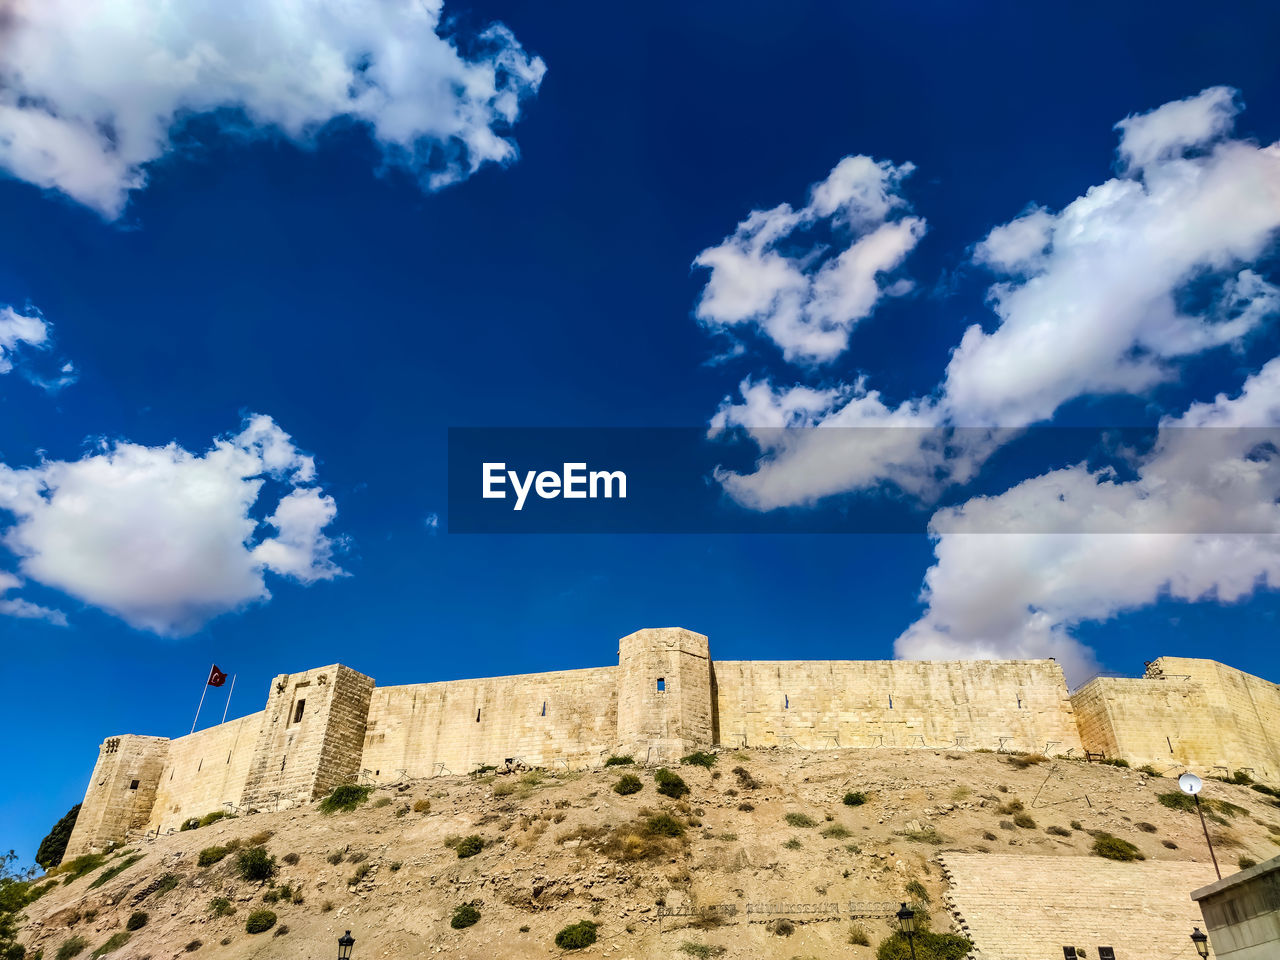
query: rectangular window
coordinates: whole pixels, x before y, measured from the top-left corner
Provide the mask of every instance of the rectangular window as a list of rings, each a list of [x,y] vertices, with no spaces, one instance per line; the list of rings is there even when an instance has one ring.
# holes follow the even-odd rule
[[[299,699],[296,703],[293,719],[294,724],[300,722],[303,716],[305,704],[305,699]]]
[[[1064,960],[1078,960],[1078,956],[1077,949],[1073,946],[1064,946],[1063,948]]]
[[[139,787],[139,780],[135,779],[131,781],[129,790],[137,790]]]
[[[1109,946],[1098,946],[1098,960],[1115,960],[1115,952],[1113,947]]]
[[[657,679],[657,692],[665,692],[665,679],[661,677]]]
[[[476,718],[476,722],[479,723],[481,718],[481,712],[478,708]]]

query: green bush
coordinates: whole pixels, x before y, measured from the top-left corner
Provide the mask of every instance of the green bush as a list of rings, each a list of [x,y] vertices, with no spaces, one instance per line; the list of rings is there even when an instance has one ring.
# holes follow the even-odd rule
[[[931,903],[931,899],[927,890],[921,882],[913,879],[905,885],[906,894],[911,897],[914,903],[927,904]]]
[[[468,858],[478,854],[484,849],[484,839],[478,835],[469,835],[458,842],[455,848],[458,858]]]
[[[870,946],[870,939],[866,929],[859,924],[855,924],[851,929],[847,941],[850,945],[865,946]]]
[[[128,919],[126,923],[126,930],[133,931],[140,929],[146,925],[149,919],[149,914],[144,911],[139,910],[133,912]]]
[[[91,960],[95,960],[113,952],[124,946],[131,939],[131,933],[124,931],[119,931],[111,936],[102,944],[97,947],[90,955]]]
[[[695,765],[710,769],[714,766],[717,761],[716,755],[702,751],[698,751],[682,757],[680,763],[688,765]]]
[[[62,864],[56,872],[64,876],[63,885],[68,884],[101,866],[107,860],[103,854],[84,854],[68,862]]]
[[[731,772],[738,778],[739,786],[743,789],[750,790],[757,789],[761,785],[747,769],[741,766],[735,766]]]
[[[196,817],[192,817],[183,821],[180,826],[180,831],[188,831],[200,828],[200,819]]]
[[[197,863],[199,867],[207,867],[216,864],[226,857],[230,851],[225,846],[213,846],[202,849],[199,853],[197,859]]]
[[[356,784],[343,784],[334,788],[330,794],[320,801],[318,806],[321,812],[327,815],[339,812],[351,812],[366,802],[373,788]]]
[[[833,824],[821,830],[821,835],[826,838],[833,839],[843,839],[851,836],[851,831],[839,824]]]
[[[277,916],[275,912],[268,909],[260,909],[252,912],[246,920],[246,931],[251,934],[255,934],[267,931],[274,926],[277,920]]]
[[[207,910],[215,917],[221,917],[230,915],[235,912],[235,907],[229,899],[224,897],[217,897],[210,900]]]
[[[816,821],[802,813],[792,812],[786,814],[784,818],[786,823],[791,827],[800,828],[810,828],[816,825]]]
[[[630,765],[634,763],[633,757],[629,755],[613,755],[606,759],[604,766]]]
[[[203,942],[199,939],[195,939],[188,942],[184,948],[186,952],[194,952],[198,950],[203,946]]]
[[[94,889],[108,882],[142,859],[144,855],[138,854],[129,857],[104,869],[89,885],[89,889]]]
[[[267,853],[263,847],[254,846],[240,851],[237,857],[237,870],[242,879],[249,881],[267,881],[276,875],[278,868],[275,857]]]
[[[1242,855],[1238,860],[1238,867],[1242,870],[1246,870],[1258,865],[1257,861],[1251,857]]]
[[[450,921],[450,926],[455,929],[463,929],[475,924],[481,917],[480,911],[470,904],[463,904],[455,908]]]
[[[684,827],[678,820],[666,813],[660,813],[648,817],[645,821],[645,831],[651,834],[672,837],[678,837],[684,835]]]
[[[963,936],[947,933],[936,933],[926,930],[915,933],[912,944],[902,932],[896,932],[881,943],[877,951],[877,960],[911,960],[913,946],[915,960],[964,960],[972,948],[972,943]]]
[[[846,793],[843,798],[844,805],[851,806],[859,806],[867,803],[867,797],[865,793],[858,791],[852,791]]]
[[[719,956],[727,952],[727,948],[719,945],[708,945],[685,940],[679,948],[681,952],[701,960],[709,960],[709,958]]]
[[[615,783],[612,789],[617,793],[621,795],[630,795],[639,792],[643,786],[642,782],[639,777],[633,774],[625,774]]]
[[[803,846],[802,842],[797,837],[792,837],[783,844],[784,848],[792,850],[797,850],[802,848]]]
[[[1046,828],[1046,833],[1056,836],[1065,837],[1071,837],[1071,831],[1065,828],[1056,825],[1052,825]]]
[[[675,799],[679,799],[689,793],[689,789],[681,777],[666,768],[659,768],[655,773],[654,777],[657,784],[658,793]]]
[[[366,878],[371,870],[371,865],[367,863],[360,863],[353,874],[347,881],[349,886],[357,884]]]
[[[67,960],[78,955],[86,949],[88,945],[88,941],[82,936],[77,935],[69,938],[60,945],[56,955],[57,960]]]
[[[343,862],[345,855],[343,851],[335,851],[326,858],[329,863],[333,865],[337,865]]]
[[[1161,775],[1151,764],[1145,764],[1137,768],[1137,771],[1151,777],[1160,777]]]
[[[1125,862],[1147,859],[1140,849],[1130,842],[1106,833],[1100,833],[1096,835],[1092,850],[1097,855],[1109,859]]]
[[[199,819],[199,826],[202,827],[208,826],[223,819],[234,818],[235,815],[225,810],[218,810],[207,813]]]
[[[49,833],[40,843],[35,859],[36,863],[47,871],[62,862],[67,845],[82,805],[77,803],[52,827]]]
[[[597,939],[598,924],[588,920],[582,920],[575,924],[568,925],[556,934],[555,941],[556,946],[566,950],[585,948],[595,943]]]

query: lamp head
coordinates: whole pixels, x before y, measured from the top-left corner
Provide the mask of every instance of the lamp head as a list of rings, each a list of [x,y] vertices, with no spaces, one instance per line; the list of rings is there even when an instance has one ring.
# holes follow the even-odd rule
[[[1197,927],[1195,927],[1190,937],[1194,944],[1198,955],[1205,960],[1207,960],[1209,954],[1208,936]]]
[[[351,934],[350,930],[347,930],[344,936],[338,938],[339,955],[338,953],[339,960],[348,960],[351,956],[353,946],[355,941]]]
[[[916,918],[915,911],[908,907],[906,903],[902,903],[901,908],[896,914],[901,930],[909,936],[916,932]]]

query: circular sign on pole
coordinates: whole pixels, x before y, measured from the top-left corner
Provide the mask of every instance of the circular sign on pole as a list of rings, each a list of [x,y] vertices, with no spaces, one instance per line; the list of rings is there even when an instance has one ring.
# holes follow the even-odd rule
[[[1190,795],[1195,795],[1201,791],[1203,784],[1202,780],[1194,774],[1189,772],[1181,775],[1178,780],[1179,787],[1183,793]]]

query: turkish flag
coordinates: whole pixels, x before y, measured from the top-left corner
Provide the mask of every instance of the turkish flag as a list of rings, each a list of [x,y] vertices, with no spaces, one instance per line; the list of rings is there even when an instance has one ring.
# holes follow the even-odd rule
[[[227,674],[219,669],[216,665],[213,665],[207,682],[208,686],[221,687],[227,678]]]

